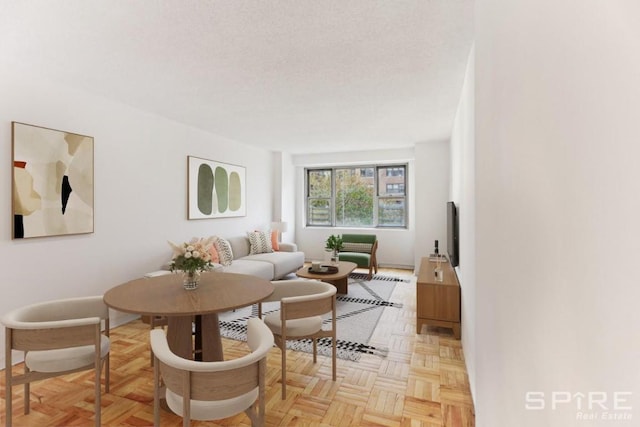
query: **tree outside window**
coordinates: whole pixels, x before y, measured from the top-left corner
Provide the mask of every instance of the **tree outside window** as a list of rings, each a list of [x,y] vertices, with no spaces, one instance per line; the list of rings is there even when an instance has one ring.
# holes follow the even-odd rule
[[[307,221],[308,225],[328,226],[332,225],[332,170],[309,170],[307,176],[307,186],[308,198],[307,207]]]
[[[374,183],[373,172],[374,168],[348,168],[335,170],[336,219],[335,226],[352,227],[370,227],[374,226],[373,204],[374,198]]]

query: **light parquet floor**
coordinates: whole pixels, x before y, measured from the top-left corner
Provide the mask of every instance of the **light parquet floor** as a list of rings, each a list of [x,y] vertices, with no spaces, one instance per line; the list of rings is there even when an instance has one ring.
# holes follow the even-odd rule
[[[287,400],[280,399],[280,352],[275,346],[268,356],[266,426],[321,426],[454,427],[475,425],[474,410],[460,341],[455,339],[449,330],[424,327],[421,334],[416,334],[415,327],[415,278],[411,284],[397,284],[392,299],[403,303],[403,308],[386,308],[371,338],[373,344],[390,348],[388,357],[364,356],[357,363],[338,359],[337,381],[331,381],[331,359],[319,355],[317,364],[313,364],[311,354],[288,351]],[[102,421],[104,426],[148,426],[153,424],[153,370],[149,364],[148,325],[138,320],[111,330],[111,392],[102,396]],[[14,426],[93,426],[93,372],[88,371],[33,383],[31,387],[31,414],[24,416],[23,411],[23,386],[14,386]],[[207,422],[193,421],[192,426],[250,426],[249,419],[243,413],[227,419]],[[231,358],[246,353],[244,343],[224,339],[225,357]],[[3,370],[0,382],[0,426],[5,424],[5,383]],[[163,410],[161,426],[182,426],[182,418]],[[384,269],[383,273],[411,273],[405,270]],[[13,368],[22,371],[22,365]]]

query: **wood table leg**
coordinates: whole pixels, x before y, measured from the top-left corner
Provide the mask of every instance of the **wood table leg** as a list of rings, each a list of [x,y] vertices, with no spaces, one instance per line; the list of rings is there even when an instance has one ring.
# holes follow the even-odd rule
[[[193,359],[197,361],[203,361],[202,352],[202,316],[197,314],[194,318],[194,350]]]
[[[217,312],[212,314],[202,315],[201,318],[202,335],[201,339],[202,345],[202,361],[224,361],[222,343],[219,326],[219,321]]]
[[[192,326],[192,316],[169,316],[167,324],[167,339],[169,347],[174,354],[186,359],[193,359]]]
[[[167,331],[167,340],[171,351],[177,355],[186,359],[190,359],[208,361],[223,361],[223,352],[218,319],[218,314],[213,314],[197,316],[196,323],[196,345],[194,353],[194,343],[192,339],[192,332],[194,316],[172,316],[168,317]],[[161,409],[171,412],[163,396],[160,400]]]
[[[327,280],[322,280],[333,285],[337,288],[337,293],[340,294],[347,294],[348,292],[348,275],[343,278],[339,279]]]
[[[194,343],[192,339],[192,330],[193,316],[168,316],[167,339],[169,346],[173,353],[186,359],[209,361],[224,361],[221,337],[219,327],[218,315],[214,313],[200,316],[196,325],[196,346],[194,349]]]

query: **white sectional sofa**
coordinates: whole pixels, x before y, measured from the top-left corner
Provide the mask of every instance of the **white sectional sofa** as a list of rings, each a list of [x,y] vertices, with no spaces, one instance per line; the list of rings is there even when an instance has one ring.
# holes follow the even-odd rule
[[[214,271],[233,273],[252,275],[260,277],[270,281],[282,279],[289,274],[295,272],[303,266],[305,258],[304,253],[297,250],[297,245],[292,243],[286,243],[280,242],[278,250],[273,252],[250,254],[251,250],[250,239],[246,236],[236,236],[228,238],[224,238],[229,244],[233,257],[231,264],[227,265],[213,263]],[[151,277],[163,274],[167,274],[170,269],[169,262],[159,271],[147,273],[144,277]]]
[[[229,243],[232,249],[233,255],[233,260],[230,266],[215,265],[218,271],[243,274],[254,275],[269,280],[277,280],[281,279],[287,275],[296,271],[303,266],[305,257],[303,252],[297,251],[297,245],[290,243],[279,243],[279,250],[273,252],[256,254],[250,255],[250,242],[248,237],[244,236],[236,236],[225,238]]]

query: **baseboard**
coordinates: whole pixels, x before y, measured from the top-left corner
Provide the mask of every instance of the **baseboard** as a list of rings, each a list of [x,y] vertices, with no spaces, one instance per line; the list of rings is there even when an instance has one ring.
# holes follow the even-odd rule
[[[140,318],[140,315],[136,314],[132,314],[120,312],[114,310],[110,310],[110,329],[130,322]]]
[[[415,270],[415,266],[413,265],[408,265],[388,264],[380,264],[379,262],[378,267],[381,268],[391,268],[396,269],[411,270],[411,271]]]

